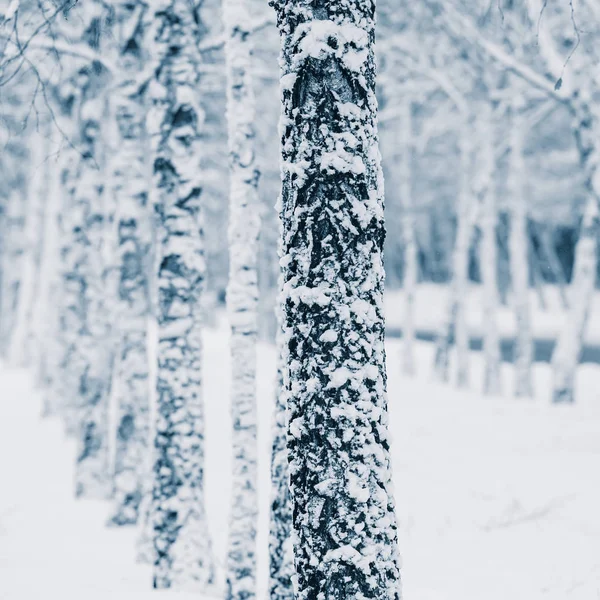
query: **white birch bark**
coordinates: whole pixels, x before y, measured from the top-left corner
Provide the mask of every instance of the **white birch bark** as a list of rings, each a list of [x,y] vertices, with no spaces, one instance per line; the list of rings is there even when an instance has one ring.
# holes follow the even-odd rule
[[[43,239],[44,212],[47,201],[47,189],[45,185],[45,163],[48,153],[48,147],[41,132],[35,131],[30,134],[30,150],[29,163],[30,167],[25,218],[23,253],[20,266],[21,276],[19,290],[19,296],[11,342],[10,362],[17,366],[29,366],[31,358],[30,339],[32,335],[33,310],[38,297],[39,272]]]
[[[514,367],[515,377],[514,392],[517,397],[532,396],[533,390],[531,367],[533,355],[529,293],[529,273],[527,219],[528,214],[526,184],[526,170],[523,152],[523,142],[526,131],[523,116],[523,106],[519,103],[514,103],[512,109],[512,120],[510,124],[510,155],[508,184],[510,219],[509,247],[513,305],[516,319],[516,330],[514,350]]]
[[[146,5],[140,1],[130,2],[115,0],[115,41],[118,54],[119,80],[110,98],[111,119],[116,131],[109,172],[110,187],[117,204],[116,222],[118,242],[118,306],[110,312],[116,314],[119,337],[115,373],[117,420],[114,479],[114,509],[108,524],[117,525],[137,524],[140,504],[147,477],[146,467],[149,448],[149,387],[147,343],[149,308],[148,276],[149,272],[151,235],[150,228],[148,141],[145,128],[146,112],[144,92],[138,79],[147,59],[143,44],[143,22]]]
[[[276,388],[276,401],[274,417],[271,462],[271,497],[269,543],[269,600],[293,600],[294,596],[292,581],[294,570],[294,560],[291,534],[292,524],[292,519],[287,442],[287,429],[288,425],[286,389],[284,383],[284,346],[281,331],[277,336],[277,344],[279,351]]]
[[[412,167],[413,143],[412,104],[407,98],[401,101],[401,111],[400,125],[402,129],[402,135],[400,143],[402,144],[402,153],[400,161],[400,194],[402,205],[402,232],[404,252],[403,286],[405,311],[402,331],[403,353],[402,368],[404,373],[411,376],[415,374],[415,358],[414,354],[415,338],[415,300],[417,281],[417,260],[416,223],[412,193]]]
[[[204,183],[201,165],[204,112],[201,105],[202,82],[199,74],[200,58],[197,49],[202,29],[199,13],[186,0],[154,1],[149,15],[154,76],[151,88],[152,107],[147,120],[153,154],[154,196],[156,203],[159,247],[157,251],[158,275],[153,279],[158,287],[157,309],[158,313],[157,397],[154,451],[152,497],[139,544],[139,558],[153,562],[153,587],[205,591],[214,578],[214,564],[204,505],[204,415],[202,385],[202,297],[206,273],[201,198]]]
[[[258,284],[257,277],[259,218],[258,185],[259,172],[256,159],[254,122],[255,118],[255,104],[251,78],[252,36],[251,28],[252,13],[249,0],[223,0],[223,12],[227,83],[227,108],[230,178],[229,243],[229,278],[227,290],[227,308],[231,329],[232,382],[231,401],[233,457],[233,482],[226,569],[226,588],[225,597],[229,600],[246,600],[256,596],[256,576],[257,480],[256,348],[258,329]]]
[[[471,185],[473,149],[471,137],[473,134],[471,122],[466,118],[459,136],[460,172],[459,193],[457,205],[457,227],[455,243],[452,256],[452,278],[449,288],[450,295],[446,318],[436,345],[435,365],[434,370],[439,381],[446,382],[450,381],[450,350],[455,344],[456,370],[456,383],[459,388],[467,387],[469,382],[469,332],[466,316],[466,300],[468,293],[469,275],[468,277],[469,252],[471,244],[476,211]]]
[[[597,269],[597,248],[600,231],[600,151],[598,147],[598,132],[600,132],[600,116],[585,95],[580,93],[579,99],[575,104],[575,118],[574,127],[581,164],[586,177],[585,181],[588,198],[585,205],[575,255],[575,260],[570,289],[570,309],[563,329],[559,336],[552,358],[553,384],[553,402],[575,402],[575,376],[583,345],[585,331],[595,286]]]
[[[80,358],[76,407],[78,413],[78,453],[75,473],[76,495],[90,498],[105,499],[112,495],[112,481],[109,454],[109,397],[111,386],[114,357],[113,336],[110,317],[108,295],[109,291],[106,257],[106,246],[110,244],[110,223],[113,216],[114,206],[108,195],[105,184],[106,172],[105,168],[106,162],[102,124],[107,115],[103,86],[100,74],[93,75],[90,69],[78,120],[78,145],[81,153],[78,182],[76,194],[82,213],[81,227],[83,260],[80,269],[82,285],[82,325],[78,339],[77,351]]]
[[[21,283],[21,268],[23,260],[23,239],[25,224],[26,202],[23,188],[14,186],[8,194],[4,219],[4,231],[2,265],[1,307],[0,334],[0,354],[9,357],[18,306]]]
[[[495,136],[492,106],[487,102],[483,102],[478,127],[479,138],[478,142],[481,161],[476,178],[477,194],[481,209],[480,226],[481,233],[480,266],[482,281],[483,331],[484,377],[483,388],[484,394],[497,395],[501,393],[501,377],[500,368],[501,364],[500,343],[497,321],[497,312],[499,301],[497,275],[497,239],[496,235],[497,217],[497,199],[495,181],[495,169],[494,150]]]

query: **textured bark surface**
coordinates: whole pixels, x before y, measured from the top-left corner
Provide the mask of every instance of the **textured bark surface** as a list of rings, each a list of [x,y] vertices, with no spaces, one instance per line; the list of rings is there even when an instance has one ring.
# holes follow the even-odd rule
[[[4,215],[3,232],[2,277],[0,305],[1,314],[0,327],[0,353],[6,357],[9,353],[16,315],[18,308],[20,281],[20,270],[23,259],[23,234],[25,227],[25,214],[26,202],[24,190],[14,187],[8,194]]]
[[[598,146],[598,132],[600,132],[600,116],[596,110],[581,92],[578,100],[574,105],[574,127],[581,165],[585,174],[585,185],[588,196],[585,206],[575,253],[575,259],[570,292],[570,308],[565,327],[558,339],[552,358],[554,379],[553,386],[553,402],[574,402],[574,393],[576,369],[582,351],[584,335],[594,291],[597,271],[597,247],[600,234],[600,150]]]
[[[283,110],[281,125],[283,162],[281,212],[283,230],[281,263],[283,270],[283,336],[286,349],[284,380],[289,411],[288,438],[295,564],[295,596],[300,600],[359,598],[399,599],[400,595],[400,573],[388,442],[383,304],[383,185],[376,121],[374,49],[374,2],[302,2],[274,1],[282,43],[282,80]]]
[[[402,233],[404,257],[403,284],[405,307],[402,337],[403,348],[402,355],[402,368],[404,373],[408,375],[415,375],[415,359],[414,355],[415,335],[415,300],[417,281],[417,246],[415,225],[414,205],[412,195],[412,165],[413,145],[412,102],[408,99],[404,99],[401,106],[402,148],[402,153],[400,165],[400,193],[402,205]]]
[[[269,594],[270,600],[293,600],[294,594],[292,583],[292,578],[294,571],[293,549],[291,536],[292,520],[292,514],[289,481],[289,475],[287,441],[287,416],[285,390],[283,383],[283,357],[280,357],[278,367],[271,461],[271,480],[272,484],[269,538]]]
[[[144,527],[144,535],[150,537],[154,587],[202,591],[213,581],[214,567],[204,505],[204,416],[202,386],[201,298],[205,277],[205,264],[200,199],[203,187],[203,176],[200,165],[204,112],[201,106],[200,58],[197,49],[202,29],[198,10],[185,0],[155,1],[149,16],[154,77],[150,93],[151,107],[148,117],[148,129],[152,143],[154,183],[158,230],[158,305],[157,394],[152,495],[148,527]]]
[[[476,194],[480,208],[480,227],[481,235],[480,258],[480,267],[482,282],[482,301],[485,315],[483,337],[484,373],[483,390],[485,394],[498,395],[501,391],[501,355],[499,333],[497,323],[497,311],[499,304],[497,265],[497,198],[495,180],[494,144],[496,139],[494,127],[492,106],[487,102],[483,102],[478,127],[478,147],[480,159],[475,179]]]
[[[108,294],[108,268],[106,247],[111,241],[109,235],[114,207],[106,192],[105,181],[103,142],[101,123],[106,114],[106,104],[104,98],[104,73],[98,65],[91,64],[83,71],[86,77],[79,114],[77,116],[78,144],[80,155],[78,172],[77,201],[81,211],[81,228],[84,259],[80,271],[82,282],[82,326],[78,339],[77,351],[81,362],[78,378],[77,407],[79,412],[78,451],[75,476],[76,482],[76,495],[100,499],[108,498],[112,493],[112,475],[109,462],[109,396],[111,387],[114,352]]]
[[[450,381],[450,350],[454,344],[456,348],[456,381],[458,388],[467,387],[469,382],[469,333],[466,318],[465,300],[467,296],[469,280],[468,274],[469,252],[471,245],[475,213],[471,186],[473,149],[471,138],[471,123],[467,122],[459,137],[461,165],[460,185],[457,214],[457,227],[456,238],[452,256],[452,278],[450,286],[450,296],[447,317],[437,341],[434,368],[437,378],[444,383]]]
[[[533,396],[533,389],[531,368],[533,357],[533,349],[529,297],[528,244],[527,221],[528,209],[527,194],[525,186],[527,176],[523,152],[523,138],[526,130],[521,106],[514,106],[512,110],[512,118],[510,140],[510,160],[508,181],[510,204],[510,234],[509,241],[510,263],[513,303],[516,318],[515,363],[515,385],[514,392],[517,397]]]
[[[118,55],[119,79],[116,88],[111,94],[111,114],[116,130],[109,175],[113,194],[117,205],[116,222],[118,241],[117,257],[119,274],[118,289],[117,325],[120,333],[115,375],[117,414],[117,429],[115,453],[114,487],[115,505],[109,524],[120,525],[136,524],[146,473],[149,434],[149,389],[147,343],[147,333],[149,306],[148,279],[151,236],[150,229],[148,142],[145,128],[146,108],[142,90],[137,80],[146,60],[142,40],[145,5],[141,2],[127,2],[119,0],[115,2],[115,39]]]
[[[43,233],[44,213],[47,200],[47,188],[45,187],[44,166],[48,148],[40,132],[34,132],[29,145],[29,162],[31,170],[27,192],[26,214],[23,235],[23,252],[20,268],[19,298],[12,335],[9,361],[16,366],[30,366],[33,357],[31,339],[33,334],[32,327],[34,306],[38,297],[39,272],[43,239]]]
[[[229,230],[229,278],[227,290],[227,308],[231,329],[232,384],[231,399],[233,462],[232,498],[226,568],[226,598],[230,600],[244,600],[256,596],[257,477],[256,348],[258,325],[258,287],[257,274],[259,219],[259,206],[257,190],[259,175],[256,159],[254,123],[255,119],[255,104],[251,77],[252,37],[251,26],[252,16],[249,0],[223,0],[223,13],[227,83],[227,113],[230,173]]]

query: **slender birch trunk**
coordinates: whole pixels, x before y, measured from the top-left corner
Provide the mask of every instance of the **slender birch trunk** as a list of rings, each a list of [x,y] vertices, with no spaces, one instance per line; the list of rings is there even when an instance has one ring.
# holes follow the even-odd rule
[[[414,347],[415,343],[415,300],[417,281],[417,247],[415,227],[416,223],[412,193],[412,172],[413,138],[412,115],[412,103],[405,99],[402,103],[401,125],[402,129],[402,153],[400,165],[400,192],[403,212],[402,221],[402,233],[404,245],[403,289],[405,302],[404,320],[402,329],[403,347],[403,370],[406,375],[415,375],[415,367]]]
[[[204,115],[201,105],[198,44],[201,31],[198,12],[186,0],[171,0],[154,7],[151,14],[154,39],[150,40],[155,68],[151,97],[152,105],[147,121],[153,149],[154,195],[157,201],[158,243],[158,300],[157,399],[154,450],[152,500],[149,507],[151,531],[146,527],[139,545],[144,559],[149,553],[153,563],[153,584],[156,589],[170,588],[203,591],[214,579],[214,566],[204,504],[204,414],[202,380],[202,297],[205,281],[205,263],[201,197],[204,183],[200,164]],[[147,535],[151,536],[152,552],[145,550]]]
[[[25,219],[23,253],[20,269],[21,275],[19,290],[19,297],[11,343],[10,362],[17,366],[29,366],[31,357],[30,339],[32,335],[33,310],[38,297],[39,272],[41,255],[44,214],[47,198],[47,189],[44,185],[44,173],[47,148],[42,132],[31,132],[30,153],[29,160],[30,168]]]
[[[495,169],[494,148],[495,136],[492,106],[486,101],[481,108],[479,130],[479,145],[481,156],[477,195],[481,208],[481,216],[480,227],[481,231],[480,266],[482,279],[483,329],[484,376],[483,391],[489,395],[498,395],[501,391],[501,365],[500,342],[497,324],[497,311],[499,302],[497,272],[497,239],[496,235],[497,219],[497,199],[495,181]]]
[[[349,3],[338,0],[319,5],[307,0],[292,2],[274,0],[282,44],[282,199],[283,336],[286,360],[284,378],[289,409],[288,444],[293,522],[292,535],[295,559],[295,597],[299,600],[331,598],[400,599],[400,572],[388,442],[383,304],[383,184],[376,121],[373,2]]]
[[[291,535],[292,521],[287,442],[287,423],[286,392],[283,379],[284,359],[282,355],[283,347],[282,335],[278,333],[278,347],[280,351],[279,362],[277,371],[276,400],[273,430],[273,438],[271,460],[271,481],[272,485],[271,498],[269,548],[269,600],[293,600],[294,594],[292,579],[294,572],[294,561]]]
[[[137,524],[140,504],[143,494],[150,434],[148,357],[147,340],[149,312],[149,295],[148,282],[151,236],[150,225],[148,143],[145,126],[146,108],[143,88],[138,79],[147,59],[142,40],[144,14],[147,8],[141,1],[131,2],[115,0],[115,36],[118,54],[119,76],[120,80],[111,96],[111,114],[116,130],[109,175],[111,190],[116,202],[117,258],[119,269],[117,319],[119,337],[115,371],[117,418],[114,481],[114,510],[108,524],[117,525]]]
[[[512,120],[510,134],[510,157],[508,187],[509,192],[510,226],[509,248],[513,303],[516,319],[516,331],[514,352],[515,380],[514,392],[517,397],[532,396],[533,390],[531,367],[533,355],[533,350],[529,296],[529,274],[527,218],[527,195],[525,185],[526,171],[523,152],[523,140],[525,133],[525,125],[523,117],[523,107],[517,104],[512,107]]]
[[[227,308],[231,329],[232,385],[231,395],[233,458],[233,482],[226,570],[226,599],[231,600],[245,600],[256,596],[257,473],[256,350],[258,327],[258,281],[257,277],[259,218],[258,186],[259,172],[256,159],[254,122],[255,118],[255,104],[251,78],[252,34],[250,29],[252,13],[249,0],[223,0],[223,12],[227,82],[227,108],[230,178],[229,243],[230,255],[227,294]]]
[[[581,165],[585,174],[585,185],[588,196],[585,206],[575,256],[575,260],[570,289],[570,309],[563,330],[560,334],[553,355],[552,362],[554,378],[553,387],[553,402],[575,402],[575,378],[577,366],[582,351],[585,331],[596,281],[597,265],[597,248],[600,231],[600,151],[597,146],[598,134],[600,130],[600,116],[594,110],[590,103],[583,99],[575,104],[575,132]]]
[[[91,67],[88,73],[89,79],[83,93],[81,112],[78,116],[78,142],[81,154],[79,165],[79,181],[76,193],[82,213],[81,227],[84,259],[80,270],[83,286],[82,309],[82,326],[78,341],[78,353],[80,357],[80,369],[78,373],[77,407],[79,427],[78,434],[78,452],[75,475],[76,495],[101,499],[109,498],[112,493],[112,475],[110,467],[109,436],[109,399],[114,358],[113,335],[109,310],[106,253],[106,245],[110,244],[109,231],[114,206],[110,200],[105,186],[106,162],[102,122],[107,116],[102,77],[100,73],[93,74]]]
[[[450,352],[452,345],[456,345],[456,381],[459,388],[467,387],[469,382],[469,332],[466,316],[466,299],[468,294],[469,275],[468,277],[469,255],[476,212],[473,200],[471,184],[473,151],[471,137],[472,133],[470,121],[467,121],[459,138],[460,164],[461,165],[457,216],[457,230],[452,259],[452,280],[449,287],[449,298],[447,316],[436,344],[435,366],[434,370],[439,381],[446,382],[450,381]]]
[[[17,313],[21,284],[21,268],[23,260],[24,244],[23,244],[25,224],[26,204],[24,188],[15,183],[8,195],[4,220],[4,231],[2,263],[1,309],[0,334],[0,354],[9,358],[15,319]]]

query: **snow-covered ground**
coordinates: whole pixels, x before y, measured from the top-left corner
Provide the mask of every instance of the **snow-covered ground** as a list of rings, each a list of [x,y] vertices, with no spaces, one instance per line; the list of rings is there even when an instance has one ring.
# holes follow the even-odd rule
[[[549,366],[538,365],[535,372],[539,399],[487,398],[430,383],[431,345],[417,345],[420,373],[414,381],[399,377],[400,341],[391,340],[388,347],[389,397],[405,600],[598,600],[600,593],[600,367],[585,364],[578,373],[579,401],[575,406],[548,405]],[[135,531],[105,529],[106,505],[73,498],[72,469],[75,451],[74,442],[65,440],[59,421],[39,419],[41,396],[32,390],[29,373],[0,367],[0,600],[145,600],[158,597],[173,600],[198,599],[198,595],[152,591],[149,567],[135,565]],[[228,514],[230,449],[228,335],[224,328],[206,332],[207,469],[206,476],[208,511],[216,555],[222,565],[225,551]],[[259,598],[266,600],[270,433],[275,359],[273,347],[262,345],[259,358],[260,458]],[[504,365],[508,390],[512,371]],[[479,372],[478,356],[473,356],[474,371]]]
[[[540,339],[555,339],[567,321],[568,314],[563,305],[558,286],[546,285],[541,288],[546,306],[541,305],[539,294],[534,290],[530,290],[530,300],[533,337]],[[425,283],[417,287],[415,306],[415,321],[418,330],[430,332],[438,331],[447,315],[448,297],[448,286]],[[468,289],[466,304],[467,323],[472,336],[481,336],[483,332],[483,312],[482,289],[480,285],[471,284]],[[404,322],[405,304],[403,290],[394,290],[386,292],[386,313],[388,317],[388,325],[391,329],[400,328]],[[589,321],[586,328],[585,341],[589,344],[600,345],[600,292],[596,292],[593,298]],[[514,312],[510,306],[500,306],[497,315],[498,326],[501,337],[507,338],[515,336],[516,322]],[[512,301],[509,296],[508,303]]]

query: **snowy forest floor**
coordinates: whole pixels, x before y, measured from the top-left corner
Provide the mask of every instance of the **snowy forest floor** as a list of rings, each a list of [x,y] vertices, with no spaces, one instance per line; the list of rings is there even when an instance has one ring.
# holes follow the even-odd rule
[[[507,397],[488,398],[431,383],[432,345],[418,344],[419,374],[414,380],[399,376],[400,340],[388,341],[389,400],[405,600],[600,600],[600,366],[583,365],[578,374],[578,403],[574,406],[549,405],[550,367],[536,365],[537,398],[526,400]],[[32,389],[30,373],[0,366],[0,600],[81,600],[197,599],[198,595],[151,591],[150,567],[135,564],[135,531],[104,528],[108,507],[103,503],[74,499],[72,475],[76,443],[65,439],[58,419],[40,419],[41,396]],[[205,393],[207,433],[207,508],[216,556],[222,567],[225,552],[228,515],[230,449],[228,333],[225,327],[206,331]],[[259,436],[260,454],[259,599],[266,600],[270,433],[272,416],[275,350],[265,343],[259,351]],[[504,364],[507,391],[511,387],[511,367]],[[473,373],[480,372],[479,356],[472,354]]]

